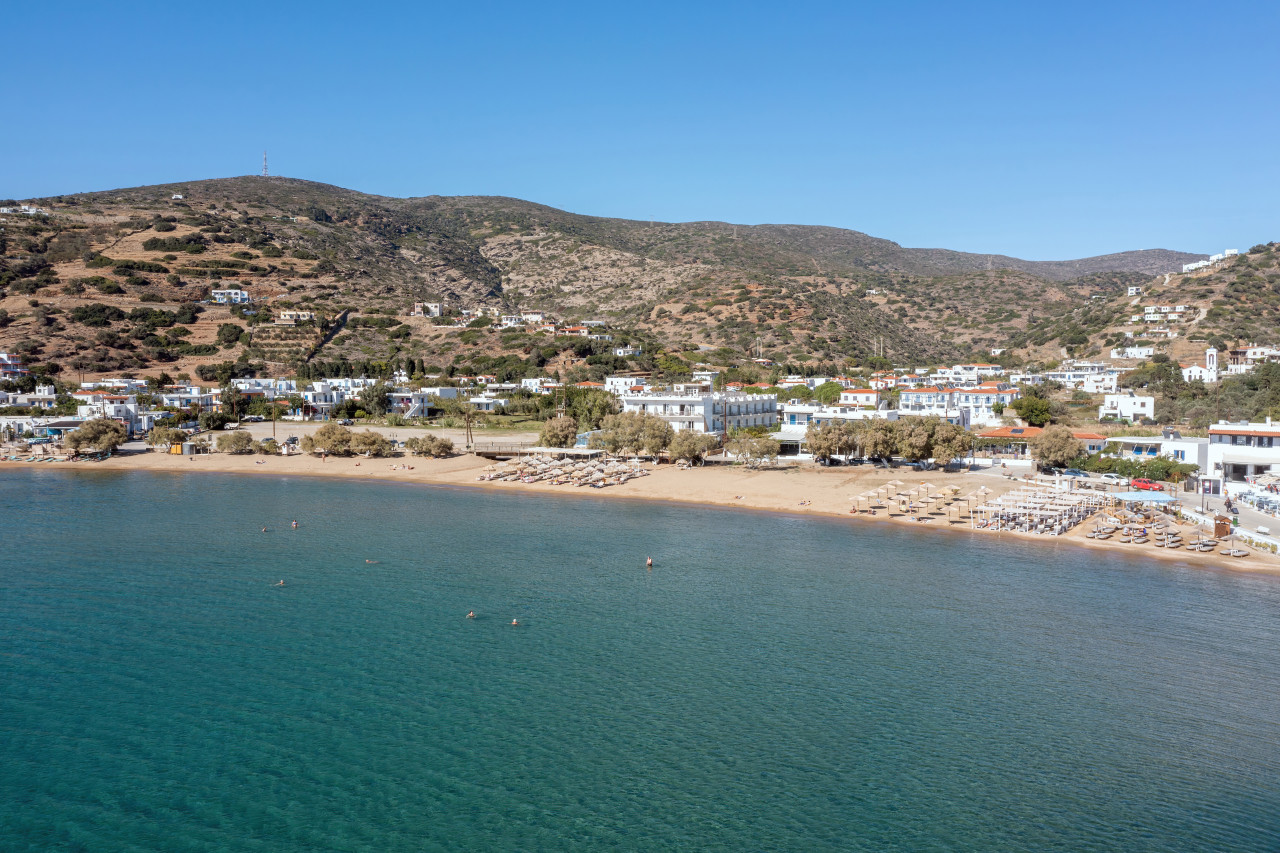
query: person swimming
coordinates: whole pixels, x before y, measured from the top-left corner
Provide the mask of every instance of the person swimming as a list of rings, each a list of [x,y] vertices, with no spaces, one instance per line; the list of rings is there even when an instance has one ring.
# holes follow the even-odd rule
[[[475,611],[469,611],[467,615],[466,614],[466,618],[471,619],[477,618],[474,612]]]
[[[513,618],[511,624],[513,627],[519,625],[518,620]]]
[[[653,566],[653,560],[651,556],[647,558],[646,564],[648,568],[652,568]]]
[[[298,527],[298,523],[295,519],[291,523],[291,525],[293,529],[297,529]]]
[[[285,582],[282,578],[275,586],[279,587],[283,587],[285,584]]]
[[[263,526],[262,531],[263,533],[267,533],[267,527]]]
[[[365,559],[366,564],[375,564],[379,562],[379,561],[374,560],[370,559]]]

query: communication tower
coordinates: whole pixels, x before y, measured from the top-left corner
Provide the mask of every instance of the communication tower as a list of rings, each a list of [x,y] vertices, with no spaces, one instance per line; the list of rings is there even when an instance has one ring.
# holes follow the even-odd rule
[[[263,159],[261,176],[265,178],[269,176],[267,158],[267,153],[264,149],[263,155]]]

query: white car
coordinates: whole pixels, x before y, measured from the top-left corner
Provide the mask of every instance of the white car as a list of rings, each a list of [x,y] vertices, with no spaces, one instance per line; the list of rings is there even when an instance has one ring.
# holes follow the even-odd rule
[[[1109,485],[1113,485],[1122,487],[1130,485],[1130,480],[1114,473],[1104,473],[1100,478],[1101,482]]]

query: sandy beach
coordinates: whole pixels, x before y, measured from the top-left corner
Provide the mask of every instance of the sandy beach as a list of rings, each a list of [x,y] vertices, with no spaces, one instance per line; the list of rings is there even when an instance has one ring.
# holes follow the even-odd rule
[[[909,524],[932,536],[954,532],[1019,538],[1047,545],[1067,544],[1099,551],[1134,554],[1184,565],[1221,570],[1280,573],[1280,557],[1250,548],[1249,556],[1242,558],[1121,543],[1116,540],[1096,541],[1085,536],[1088,524],[1081,524],[1061,537],[1005,531],[974,530],[968,523],[949,523],[944,516],[920,523],[905,515],[850,513],[856,496],[896,479],[907,483],[906,489],[924,483],[921,473],[905,468],[791,466],[762,470],[716,464],[687,470],[673,465],[647,466],[651,475],[599,490],[538,483],[477,481],[491,460],[463,454],[446,459],[399,457],[386,459],[248,455],[212,454],[197,456],[179,456],[153,452],[124,453],[102,462],[0,462],[0,469],[22,467],[55,468],[86,471],[131,470],[195,474],[209,472],[254,475],[310,476],[486,489],[536,497],[543,494],[588,498],[649,500],[844,519],[851,524]],[[928,472],[928,482],[942,488],[957,486],[965,495],[985,485],[996,496],[1023,484],[994,470],[957,473]],[[1189,535],[1195,529],[1188,523],[1181,528]]]

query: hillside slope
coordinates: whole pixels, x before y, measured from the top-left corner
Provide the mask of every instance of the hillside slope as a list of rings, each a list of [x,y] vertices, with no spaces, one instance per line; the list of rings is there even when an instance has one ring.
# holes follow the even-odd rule
[[[1059,262],[1036,262],[943,250],[913,249],[851,230],[797,225],[736,226],[725,223],[653,223],[576,215],[534,203],[499,197],[387,198],[296,179],[243,177],[134,188],[34,200],[49,216],[9,216],[4,224],[0,344],[30,358],[92,373],[170,365],[177,371],[234,358],[280,372],[306,360],[462,362],[511,354],[550,362],[566,344],[522,331],[445,328],[404,314],[415,300],[441,301],[454,308],[542,309],[567,320],[602,319],[613,324],[616,339],[642,341],[647,351],[709,352],[726,362],[760,352],[782,363],[841,365],[882,354],[901,362],[930,362],[983,355],[991,347],[1020,348],[1026,356],[1054,355],[1068,336],[1076,349],[1100,346],[1127,305],[1125,288],[1201,255],[1154,250]],[[343,326],[326,336],[268,330],[261,321],[280,308],[305,308]],[[250,292],[265,310],[252,317],[209,305],[196,317],[183,307],[232,282]]]

